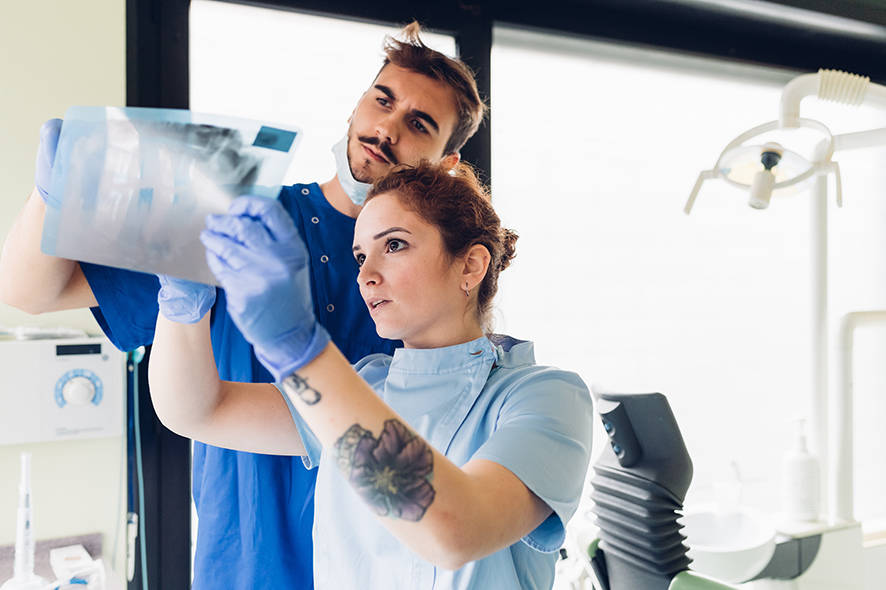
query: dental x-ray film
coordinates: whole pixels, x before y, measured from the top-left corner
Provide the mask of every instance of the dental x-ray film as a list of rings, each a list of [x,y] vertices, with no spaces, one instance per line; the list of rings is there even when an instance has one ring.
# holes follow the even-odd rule
[[[184,110],[105,107],[71,107],[65,115],[55,160],[41,246],[43,252],[54,256],[151,273],[164,274],[210,284],[218,284],[205,261],[205,250],[199,238],[208,213],[224,213],[233,199],[245,193],[276,198],[299,137],[300,131],[233,117],[194,113]]]

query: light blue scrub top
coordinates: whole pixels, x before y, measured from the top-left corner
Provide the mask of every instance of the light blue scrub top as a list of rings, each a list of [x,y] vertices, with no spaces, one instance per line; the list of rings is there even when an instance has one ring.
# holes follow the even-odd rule
[[[335,464],[335,456],[322,446],[286,396],[286,400],[307,449],[305,464],[310,468],[320,465],[315,496],[314,545],[314,582],[317,589],[367,588],[372,589],[549,589],[553,586],[556,552],[565,539],[565,524],[577,509],[590,457],[592,426],[591,399],[586,385],[577,374],[535,364],[532,343],[504,337],[481,338],[467,343],[438,349],[397,349],[393,356],[378,354],[367,356],[354,366],[359,374],[394,411],[404,418],[412,428],[459,467],[473,459],[489,459],[509,469],[554,511],[542,524],[517,543],[454,571],[437,568],[411,551],[383,527],[371,509],[359,497]]]

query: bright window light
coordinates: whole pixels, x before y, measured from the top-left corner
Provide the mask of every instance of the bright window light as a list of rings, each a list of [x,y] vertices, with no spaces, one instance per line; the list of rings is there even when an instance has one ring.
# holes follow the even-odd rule
[[[501,275],[497,330],[535,341],[539,361],[578,371],[589,383],[620,392],[660,391],[669,397],[695,465],[695,477],[687,503],[715,501],[715,483],[730,481],[733,461],[741,474],[743,503],[769,511],[779,510],[781,459],[791,443],[791,418],[811,415],[807,403],[811,386],[812,266],[810,246],[811,202],[808,192],[774,200],[766,212],[747,207],[747,196],[721,182],[708,182],[690,218],[681,211],[699,171],[711,167],[725,144],[747,128],[777,118],[780,90],[796,73],[497,28],[492,60],[492,177],[494,201],[505,223],[521,234],[513,267]],[[835,321],[848,310],[886,307],[886,236],[882,221],[886,212],[883,154],[840,154],[846,207],[831,214],[832,315]],[[886,335],[873,335],[863,344],[856,393],[856,505],[859,518],[885,517],[886,471],[874,454],[881,424],[886,418],[883,364],[872,361],[886,354]],[[872,113],[837,105],[807,105],[804,101],[803,114],[827,122],[834,132],[871,127]]]

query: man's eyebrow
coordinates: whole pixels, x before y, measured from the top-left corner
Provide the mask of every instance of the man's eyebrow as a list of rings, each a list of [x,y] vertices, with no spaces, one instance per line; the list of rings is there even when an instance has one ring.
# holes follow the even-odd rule
[[[377,234],[373,236],[373,240],[377,240],[391,233],[400,231],[408,234],[412,234],[407,229],[400,227],[392,227]],[[356,252],[362,250],[361,246],[358,244],[353,246],[352,251]]]
[[[373,87],[385,94],[390,99],[393,101],[396,101],[396,97],[391,88],[387,86],[380,84],[375,84]]]
[[[411,111],[413,115],[425,121],[439,133],[439,126],[435,119],[429,114],[420,110],[415,109]],[[380,84],[375,84],[373,87],[385,94],[392,102],[396,102],[397,98],[392,89],[386,85]]]
[[[427,122],[431,126],[433,127],[435,131],[439,133],[439,127],[436,121],[428,114],[422,111],[415,109],[412,112],[413,115]]]

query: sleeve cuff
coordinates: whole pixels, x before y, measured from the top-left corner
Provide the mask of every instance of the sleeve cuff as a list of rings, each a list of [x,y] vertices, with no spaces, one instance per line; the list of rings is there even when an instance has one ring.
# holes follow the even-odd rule
[[[275,384],[289,410],[294,423],[302,440],[306,453],[301,457],[304,465],[308,469],[313,469],[319,466],[322,450],[322,446],[311,429],[304,420],[294,406],[286,393],[280,385]]]

